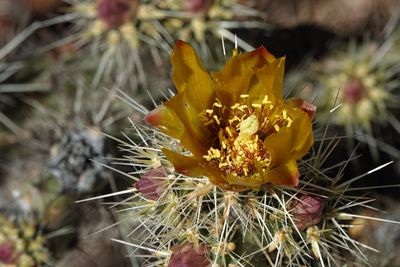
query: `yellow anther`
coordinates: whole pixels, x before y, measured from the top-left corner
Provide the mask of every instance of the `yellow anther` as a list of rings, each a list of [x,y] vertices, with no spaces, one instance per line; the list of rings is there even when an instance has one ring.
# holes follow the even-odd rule
[[[249,107],[246,105],[241,105],[237,108],[242,111],[243,111],[247,108]]]
[[[240,98],[244,98],[242,99],[247,98],[249,97],[249,94],[242,94],[241,93]]]
[[[291,127],[293,123],[293,120],[289,117],[287,121],[287,127]]]
[[[225,141],[221,141],[221,145],[224,150],[225,148],[226,150],[227,146]]]
[[[213,112],[213,110],[211,109],[206,109],[206,111],[205,112],[209,114],[212,114]]]
[[[274,124],[274,128],[276,132],[279,132],[280,128],[280,126],[276,124],[275,126]]]
[[[216,102],[212,105],[217,107],[219,108],[223,107],[221,106],[223,105],[217,102]]]
[[[217,124],[220,125],[220,122],[217,116],[218,115],[214,115],[213,117]]]
[[[237,103],[232,106],[231,107],[232,110],[237,109],[240,105],[241,104]]]
[[[229,124],[231,124],[231,125],[236,121],[240,121],[240,118],[236,116],[232,117],[234,118],[228,120]]]
[[[254,103],[250,105],[253,107],[256,108],[260,108],[263,106],[260,104]]]
[[[213,121],[211,120],[209,120],[205,122],[202,124],[205,126],[207,126],[213,123]]]
[[[283,110],[282,113],[284,119],[286,120],[288,118],[287,111],[285,110]]]
[[[226,127],[225,129],[227,133],[230,137],[233,137],[233,135],[229,127]]]
[[[219,164],[219,168],[225,167],[228,166],[228,163],[224,162],[220,162]]]
[[[271,102],[268,100],[268,96],[266,94],[263,99],[262,104],[267,104]]]

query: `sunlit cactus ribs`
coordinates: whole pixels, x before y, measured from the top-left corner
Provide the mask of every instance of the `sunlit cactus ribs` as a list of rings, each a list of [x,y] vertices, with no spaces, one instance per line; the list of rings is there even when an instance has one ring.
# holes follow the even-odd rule
[[[131,123],[140,141],[121,141],[121,149],[128,154],[114,164],[131,164],[136,170],[126,175],[135,181],[131,189],[109,195],[134,194],[118,204],[123,220],[132,220],[132,229],[126,230],[126,240],[114,240],[132,248],[132,257],[139,257],[145,266],[312,266],[329,266],[341,264],[344,256],[356,259],[364,264],[368,261],[360,249],[363,245],[353,240],[347,233],[351,219],[360,217],[351,210],[370,202],[368,198],[352,195],[349,186],[367,174],[342,182],[343,169],[351,159],[332,166],[326,166],[326,161],[337,143],[337,139],[318,134],[314,140],[312,126],[312,119],[316,111],[315,106],[301,99],[284,99],[282,93],[284,58],[276,58],[263,47],[247,53],[239,53],[236,49],[221,71],[208,73],[203,66],[194,49],[184,41],[177,41],[171,57],[173,68],[172,77],[178,93],[150,112],[133,100],[130,102],[154,128],[145,123]],[[385,166],[379,166],[370,173]]]

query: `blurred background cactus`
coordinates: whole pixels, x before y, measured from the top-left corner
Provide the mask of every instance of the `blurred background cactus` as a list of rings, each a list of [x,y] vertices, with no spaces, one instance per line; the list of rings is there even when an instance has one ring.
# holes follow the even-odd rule
[[[175,0],[0,0],[0,266],[331,266],[397,266],[399,243],[398,189],[400,182],[400,66],[400,34],[399,30],[400,6],[397,0],[323,1]],[[144,120],[150,111],[171,99],[194,71],[176,78],[170,64],[171,53],[178,39],[188,42],[199,56],[190,66],[202,61],[208,72],[221,70],[233,54],[251,51],[263,45],[276,57],[285,56],[284,98],[299,97],[309,102],[296,100],[296,107],[315,117],[313,124],[314,144],[305,156],[296,158],[299,177],[297,186],[267,183],[244,190],[218,183],[203,172],[183,172],[165,148],[187,157],[191,152],[185,146],[190,138],[182,142],[155,128]],[[234,135],[247,130],[250,137],[261,127],[254,114],[236,125]],[[215,144],[204,159],[208,167],[214,164],[217,150]],[[253,151],[254,139],[247,139],[246,152]],[[248,70],[232,68],[230,75],[241,75]],[[213,126],[224,116],[222,111],[216,118],[210,117]],[[219,102],[213,100],[212,114],[217,114]],[[224,77],[212,74],[215,80],[225,81]],[[266,167],[251,163],[255,170]],[[183,167],[194,162],[182,161]],[[204,78],[197,81],[204,87]]]

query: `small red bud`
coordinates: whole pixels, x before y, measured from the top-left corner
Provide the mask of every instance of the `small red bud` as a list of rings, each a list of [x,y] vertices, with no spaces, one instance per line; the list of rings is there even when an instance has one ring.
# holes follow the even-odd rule
[[[207,249],[206,245],[202,244],[196,248],[193,244],[181,244],[183,245],[178,245],[173,248],[173,252],[170,259],[168,267],[203,267],[210,266],[210,262],[207,256]]]
[[[292,202],[291,209],[292,213],[294,222],[298,230],[301,231],[308,227],[319,223],[321,219],[322,214],[325,204],[325,200],[319,197],[310,195],[302,195],[297,199]]]
[[[343,90],[343,100],[349,103],[350,103],[354,104],[359,102],[363,97],[365,93],[365,88],[364,86],[360,80],[356,78],[352,78],[344,85]]]
[[[162,196],[166,189],[165,183],[165,179],[167,175],[167,172],[165,168],[156,168],[158,169],[151,170],[145,173],[134,185],[136,189],[140,192],[147,198],[153,200],[157,200]]]
[[[305,112],[306,112],[311,120],[313,119],[316,112],[316,106],[312,104],[305,100],[298,98],[293,98],[295,99],[291,99],[292,103],[296,104],[294,105],[300,108]]]
[[[189,11],[187,12],[200,13],[204,12],[208,9],[212,2],[211,0],[185,0],[184,3],[184,10]]]
[[[9,264],[11,264],[16,263],[17,257],[15,253],[15,249],[13,244],[9,242],[5,242],[7,243],[0,244],[0,263]]]
[[[107,26],[111,29],[114,29],[130,21],[134,16],[139,4],[138,0],[98,0],[97,5],[98,17],[106,22]]]

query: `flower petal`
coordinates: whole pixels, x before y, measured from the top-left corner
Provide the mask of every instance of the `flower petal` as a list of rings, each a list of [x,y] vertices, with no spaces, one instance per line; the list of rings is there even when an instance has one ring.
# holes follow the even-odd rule
[[[266,182],[270,182],[275,185],[280,185],[297,186],[299,182],[299,173],[296,161],[291,159],[287,161],[268,171],[266,175]]]
[[[210,74],[217,85],[217,96],[224,105],[232,105],[238,101],[241,94],[247,94],[250,82],[254,79],[253,74],[259,69],[269,65],[276,58],[268,52],[263,46],[253,51],[238,55],[234,54],[232,58],[228,60],[228,61],[220,72],[214,72]],[[267,93],[264,91],[262,97]]]
[[[199,163],[199,159],[193,156],[186,156],[168,149],[164,148],[163,147],[162,151],[173,165],[176,171],[176,172],[189,176],[200,176],[205,175],[203,169]]]
[[[184,127],[184,129],[179,139],[183,147],[184,147],[190,151],[196,156],[201,157],[206,153],[209,147],[209,143],[208,132],[201,126],[198,114],[192,103],[187,100],[186,95],[186,91],[179,93],[166,102],[165,106],[171,109],[177,116]]]
[[[306,113],[297,108],[295,108],[285,105],[289,115],[293,120],[291,127],[282,127],[277,133],[269,135],[264,141],[264,145],[270,154],[271,160],[270,166],[273,168],[281,164],[289,159],[293,159],[296,160],[304,156],[308,151],[313,143],[313,136],[311,122]]]
[[[308,114],[308,115],[311,121],[313,119],[316,112],[316,106],[312,104],[305,100],[298,98],[293,98],[286,101],[291,105],[297,107],[301,109]]]
[[[197,157],[191,156],[186,156],[168,149],[164,148],[162,150],[168,159],[173,165],[176,171],[177,172],[183,174],[187,176],[207,176],[210,182],[222,189],[231,190],[235,188],[230,186],[226,184],[225,177],[219,169],[209,165]]]
[[[145,116],[144,120],[148,123],[156,127],[169,136],[178,139],[180,138],[184,131],[184,126],[180,120],[173,111],[164,105],[160,105],[153,110]]]
[[[203,66],[197,55],[195,50],[188,44],[182,41],[178,40],[175,45],[171,58],[171,62],[173,67],[173,74],[172,74],[174,83],[179,93],[185,91],[188,99],[197,111],[200,112],[210,106],[210,104],[214,101],[215,95],[214,85],[208,73]]]
[[[256,77],[259,82],[258,86],[254,86],[249,89],[250,101],[257,102],[265,96],[263,95],[268,95],[270,101],[274,102],[283,98],[282,94],[283,88],[283,80],[284,74],[285,58],[283,57],[273,61],[268,65],[261,68],[256,71]]]
[[[314,142],[312,127],[312,122],[309,117],[308,113],[303,111],[296,107],[296,108],[289,109],[289,114],[293,119],[292,132],[294,136],[294,141],[291,147],[290,152],[292,158],[298,159],[302,158],[310,149]]]
[[[257,173],[257,174],[249,176],[238,176],[232,175],[230,174],[226,176],[226,181],[232,186],[236,185],[237,186],[244,187],[248,189],[252,189],[256,190],[259,189],[259,186],[265,183],[264,178],[261,174]]]

